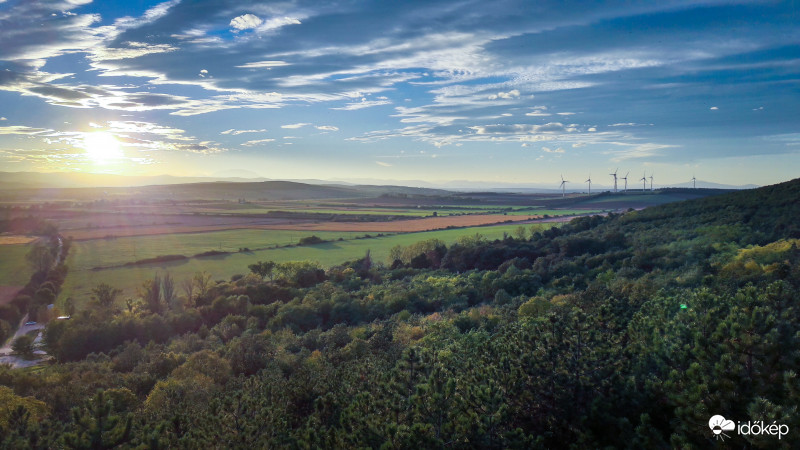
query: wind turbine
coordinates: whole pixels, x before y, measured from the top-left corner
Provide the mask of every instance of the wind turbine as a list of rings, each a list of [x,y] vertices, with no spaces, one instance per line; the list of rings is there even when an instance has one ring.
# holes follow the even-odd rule
[[[629,172],[627,172],[625,177],[621,177],[621,179],[625,180],[624,189],[625,192],[627,192],[627,179]]]
[[[591,192],[591,176],[589,176],[589,177],[585,182],[589,183],[588,193],[590,194]]]
[[[646,172],[647,171],[643,172],[643,178],[640,180],[643,181],[643,193],[646,189]]]
[[[562,197],[565,197],[565,184],[569,182],[569,181],[563,179],[563,173],[561,176],[561,183],[560,187],[562,188]]]
[[[694,175],[693,176],[693,177],[691,181],[693,182],[693,189],[696,189],[696,179]]]
[[[617,168],[614,173],[608,174],[614,177],[614,191],[616,194],[617,190],[617,174],[618,168]]]
[[[650,190],[653,191],[653,174],[655,173],[651,173],[650,180]]]

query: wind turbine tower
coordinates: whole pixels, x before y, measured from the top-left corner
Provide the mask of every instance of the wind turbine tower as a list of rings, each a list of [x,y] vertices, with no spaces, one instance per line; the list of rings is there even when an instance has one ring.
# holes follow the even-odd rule
[[[646,172],[643,173],[643,178],[640,180],[643,181],[643,193],[646,189]]]
[[[618,168],[617,168],[614,173],[608,174],[614,177],[614,191],[616,194],[617,190],[617,174]]]
[[[650,178],[649,176],[650,182],[650,190],[653,191],[653,174],[652,172]]]
[[[591,176],[589,176],[589,178],[584,182],[587,182],[589,184],[588,193],[591,194]]]
[[[562,188],[562,197],[565,197],[565,186],[569,181],[563,179],[563,173],[561,176],[561,183],[560,187]]]
[[[627,192],[627,179],[629,172],[627,172],[625,177],[621,177],[621,179],[625,180],[624,189],[625,192]]]
[[[696,189],[696,179],[694,175],[693,176],[692,180],[693,184],[693,189]]]

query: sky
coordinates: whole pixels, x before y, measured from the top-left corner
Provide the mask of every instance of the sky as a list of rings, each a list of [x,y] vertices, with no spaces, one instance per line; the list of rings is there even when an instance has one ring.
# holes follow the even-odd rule
[[[630,173],[629,182],[653,175],[656,185],[684,183],[692,178],[724,184],[771,184],[796,178],[800,169],[800,6],[794,2],[656,1],[357,1],[134,0],[120,1],[60,0],[0,0],[0,171],[80,172],[140,175],[213,176],[258,176],[277,179],[475,181],[495,183],[559,183],[562,176],[578,188],[590,177],[595,186],[614,184],[610,172]]]

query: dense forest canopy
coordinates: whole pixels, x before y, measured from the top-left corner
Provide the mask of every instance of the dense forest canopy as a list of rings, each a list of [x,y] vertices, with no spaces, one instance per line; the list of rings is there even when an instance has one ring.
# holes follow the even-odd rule
[[[800,343],[800,223],[800,179],[773,186],[610,215],[579,218],[559,228],[532,233],[524,228],[503,240],[489,241],[477,235],[452,245],[431,241],[392,250],[393,263],[385,265],[366,257],[325,270],[313,262],[257,262],[230,280],[215,280],[212,274],[198,273],[190,280],[173,280],[168,273],[153,274],[135,298],[120,298],[114,286],[98,285],[91,300],[69,320],[49,322],[43,341],[56,362],[31,370],[0,369],[0,437],[6,448],[265,448],[269,447],[378,448],[660,448],[728,445],[758,448],[793,447],[800,432],[798,363]],[[708,420],[714,415],[788,425],[789,436],[734,435],[723,445],[709,429]],[[51,275],[47,290],[56,295],[60,279]],[[38,304],[30,298],[9,315]],[[31,286],[33,298],[43,288]]]

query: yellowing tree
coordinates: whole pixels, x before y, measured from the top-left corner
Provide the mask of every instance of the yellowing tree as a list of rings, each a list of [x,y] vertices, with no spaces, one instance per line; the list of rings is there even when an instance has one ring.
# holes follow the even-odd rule
[[[21,397],[15,394],[11,388],[0,385],[0,405],[4,405],[0,409],[0,426],[4,428],[8,427],[8,422],[12,412],[20,406],[24,407],[29,413],[28,419],[29,423],[37,422],[41,420],[47,415],[49,408],[47,404],[32,397]]]

